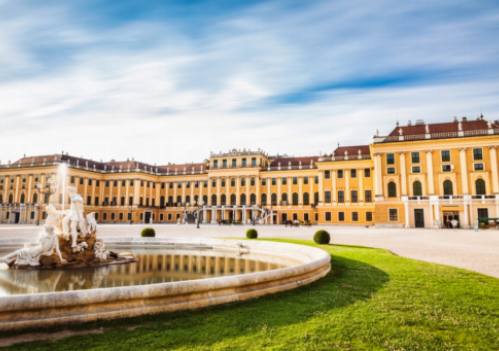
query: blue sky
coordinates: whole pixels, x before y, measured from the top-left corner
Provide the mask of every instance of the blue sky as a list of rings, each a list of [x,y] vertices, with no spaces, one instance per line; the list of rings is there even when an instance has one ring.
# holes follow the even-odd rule
[[[0,161],[14,160],[25,154],[57,153],[63,150],[79,156],[105,160],[132,158],[154,163],[201,161],[211,152],[235,148],[261,148],[271,153],[306,155],[330,152],[337,145],[368,143],[375,132],[388,133],[397,121],[405,124],[408,120],[445,121],[457,116],[474,117],[482,113],[489,119],[499,119],[499,5],[497,1],[229,1],[14,1],[0,0]]]

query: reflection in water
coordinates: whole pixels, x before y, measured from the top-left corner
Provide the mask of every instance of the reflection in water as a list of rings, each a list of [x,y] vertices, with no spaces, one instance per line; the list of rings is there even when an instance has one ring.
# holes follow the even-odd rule
[[[193,254],[189,252],[147,251],[142,250],[137,252],[132,251],[138,260],[133,263],[106,266],[102,267],[67,270],[0,270],[0,296],[86,289],[149,284],[198,279],[217,276],[239,274],[276,269],[283,265],[237,256],[223,256],[219,253],[213,252],[209,253],[205,252]]]

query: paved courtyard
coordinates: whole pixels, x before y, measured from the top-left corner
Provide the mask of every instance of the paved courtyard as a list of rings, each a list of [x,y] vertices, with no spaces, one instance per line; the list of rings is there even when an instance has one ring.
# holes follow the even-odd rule
[[[492,276],[499,277],[499,230],[482,230],[477,232],[470,230],[444,230],[373,228],[334,226],[320,226],[331,232],[334,243],[341,244],[385,248],[396,254],[406,257],[464,268]],[[239,226],[202,225],[200,229],[193,225],[152,225],[156,230],[158,236],[175,238],[186,237],[192,238],[201,237],[244,237],[244,233],[247,227]],[[256,226],[259,232],[260,237],[277,238],[312,239],[313,234],[319,227],[305,227],[293,228],[281,226]],[[13,225],[0,225],[0,241],[9,240],[14,240],[20,244],[35,239],[40,227]],[[145,225],[100,225],[99,230],[100,237],[138,237],[141,229]]]

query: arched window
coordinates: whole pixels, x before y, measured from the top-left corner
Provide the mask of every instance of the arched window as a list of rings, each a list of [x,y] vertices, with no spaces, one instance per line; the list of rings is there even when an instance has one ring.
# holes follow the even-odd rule
[[[271,205],[275,205],[273,206],[277,205],[277,195],[276,193],[272,193],[271,196]]]
[[[186,196],[185,200],[186,204],[190,204],[191,203],[191,199],[189,195],[187,196]],[[149,199],[147,199],[147,204],[149,203]]]
[[[25,195],[23,192],[20,197],[20,203],[23,204],[25,203]]]
[[[203,205],[208,205],[208,197],[207,195],[203,195],[202,199],[203,201]]]
[[[211,198],[211,205],[213,206],[217,206],[217,197],[216,195],[212,195]]]
[[[166,197],[162,196],[160,198],[160,207],[163,208],[165,204],[165,198]],[[122,205],[124,205],[123,203]]]
[[[296,206],[297,205],[299,204],[299,198],[298,193],[293,193],[292,196],[292,204]]]
[[[281,201],[283,204],[287,204],[288,198],[287,193],[282,193],[281,197]]]
[[[261,205],[263,206],[267,205],[267,196],[266,194],[262,194],[261,197]]]
[[[3,196],[4,195],[0,194],[0,204],[3,204]]]
[[[252,205],[256,205],[256,196],[255,194],[251,194],[250,197],[250,204]]]
[[[227,195],[223,194],[221,196],[221,205],[226,205],[226,196]]]
[[[388,197],[396,197],[397,195],[397,191],[395,182],[392,181],[388,183]]]
[[[246,205],[246,196],[245,194],[241,194],[240,199],[240,204],[242,205]]]
[[[230,204],[233,206],[235,206],[237,202],[237,198],[236,194],[231,194],[230,199]]]
[[[199,197],[200,196],[196,195],[194,197],[194,204],[196,204],[196,206],[199,202]]]
[[[485,195],[486,193],[486,185],[484,180],[482,179],[477,179],[475,182],[475,187],[476,195]]]
[[[32,202],[33,204],[37,204],[38,200],[38,194],[36,193],[33,194]]]
[[[416,181],[413,182],[413,196],[422,196],[422,186],[421,182],[416,180]]]
[[[303,195],[303,203],[304,205],[308,205],[310,204],[310,200],[309,193],[305,192]]]
[[[448,180],[445,180],[443,183],[443,187],[444,195],[449,196],[453,195],[453,186],[452,181]]]

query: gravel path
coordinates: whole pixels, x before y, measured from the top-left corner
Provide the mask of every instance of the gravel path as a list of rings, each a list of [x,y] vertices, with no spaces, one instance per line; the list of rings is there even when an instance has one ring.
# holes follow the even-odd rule
[[[478,232],[470,230],[446,230],[374,228],[332,226],[320,226],[331,232],[334,243],[352,245],[385,248],[401,256],[464,268],[499,278],[499,230],[482,230]],[[247,227],[241,226],[202,225],[198,230],[194,225],[153,225],[158,235],[164,237],[243,237]],[[279,238],[311,239],[318,226],[293,228],[281,226],[256,226],[260,237]],[[35,239],[39,228],[31,226],[0,225],[0,241],[8,240],[23,243]],[[126,237],[137,236],[143,225],[100,225],[98,234],[103,237]]]

